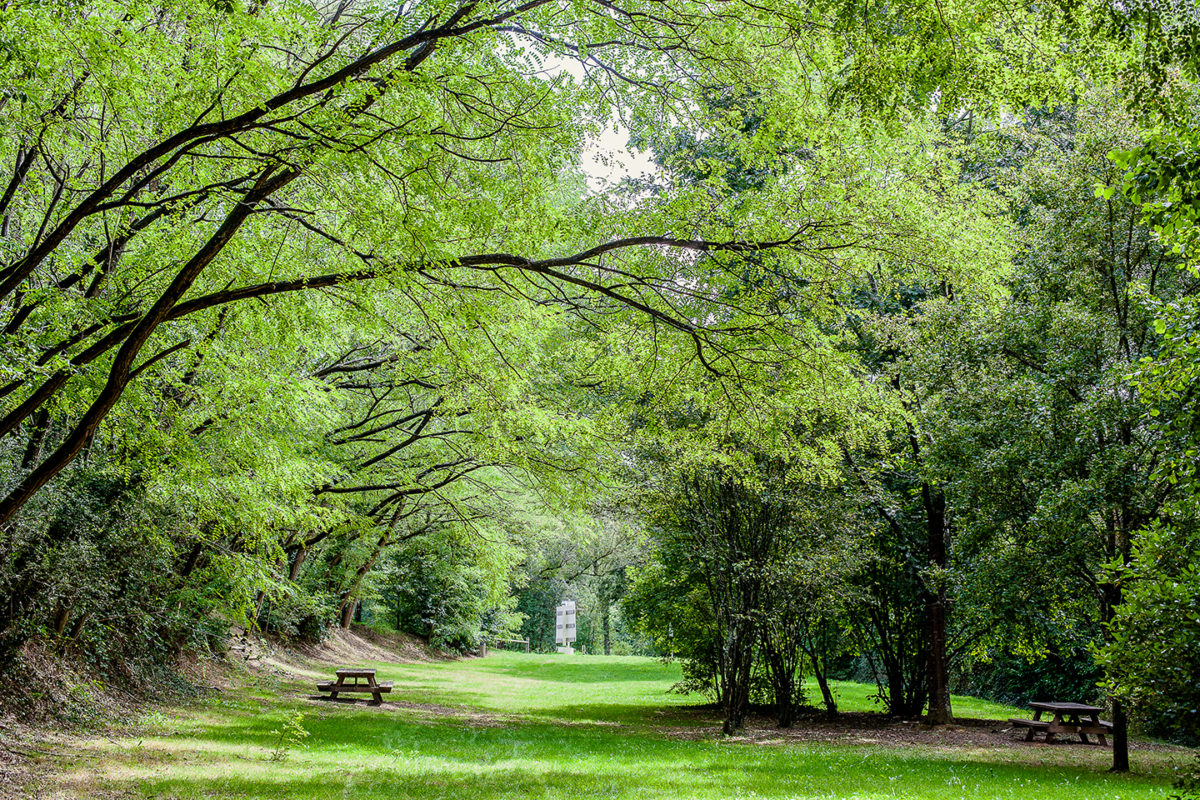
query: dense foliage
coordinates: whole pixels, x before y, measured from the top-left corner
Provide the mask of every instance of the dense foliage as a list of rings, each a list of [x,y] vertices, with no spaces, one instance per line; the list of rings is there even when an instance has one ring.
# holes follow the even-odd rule
[[[733,733],[755,702],[793,724],[812,676],[827,714],[838,711],[831,676],[872,679],[888,713],[949,723],[951,685],[1018,700],[1048,694],[1109,702],[1116,727],[1115,768],[1126,769],[1125,717],[1174,737],[1197,736],[1194,649],[1198,639],[1198,357],[1196,21],[1168,4],[1063,3],[1009,9],[992,3],[694,2],[687,0],[380,1],[57,0],[0,7],[0,625],[0,666],[11,667],[31,640],[133,680],[190,652],[221,651],[231,630],[313,639],[360,619],[460,650],[514,637],[551,651],[553,608],[565,598],[580,604],[578,646],[592,652],[651,652],[684,660],[684,689],[711,693]],[[580,166],[604,130],[617,124],[656,159],[655,173],[597,189]]]

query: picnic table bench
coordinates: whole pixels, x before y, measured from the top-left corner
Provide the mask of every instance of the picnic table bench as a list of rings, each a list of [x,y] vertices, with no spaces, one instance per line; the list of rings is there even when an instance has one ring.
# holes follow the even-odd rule
[[[337,681],[326,681],[317,683],[318,692],[329,693],[329,699],[337,699],[340,693],[369,693],[373,695],[372,703],[379,704],[383,703],[382,693],[390,693],[394,684],[390,681],[380,682],[375,681],[376,669],[359,669],[343,668],[336,671]],[[359,683],[360,679],[365,679],[366,683]],[[346,682],[352,679],[353,683]]]
[[[1112,731],[1112,723],[1100,720],[1098,716],[1102,708],[1078,703],[1060,702],[1039,702],[1029,703],[1035,711],[1033,720],[1010,718],[1009,722],[1014,726],[1028,729],[1024,741],[1033,741],[1035,733],[1044,732],[1046,743],[1053,743],[1058,733],[1078,734],[1082,743],[1089,743],[1088,734],[1096,734],[1100,745],[1107,746],[1106,734]],[[1042,715],[1048,711],[1054,717],[1050,720],[1043,720]]]

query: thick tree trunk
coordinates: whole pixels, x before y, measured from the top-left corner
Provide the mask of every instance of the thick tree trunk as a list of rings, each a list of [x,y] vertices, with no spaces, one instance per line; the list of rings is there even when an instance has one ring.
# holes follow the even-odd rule
[[[927,722],[933,725],[944,725],[953,722],[949,683],[949,672],[947,660],[947,643],[946,594],[939,578],[935,586],[926,586],[926,601],[925,616],[928,663],[926,669],[928,704]],[[930,567],[937,572],[944,570],[947,564],[946,539],[947,528],[945,499],[942,493],[927,483],[922,483],[922,497],[925,508],[928,538],[927,544]]]
[[[1119,699],[1113,698],[1112,703],[1113,708],[1112,751],[1112,772],[1128,772],[1130,768],[1128,740],[1128,719],[1123,705]],[[1121,602],[1121,590],[1118,585],[1110,583],[1103,587],[1103,604],[1102,615],[1106,632],[1115,615],[1116,608]]]
[[[794,722],[796,701],[792,691],[792,686],[785,683],[778,686],[776,690],[777,718],[778,727],[783,728],[790,728]]]
[[[927,720],[930,725],[944,725],[953,722],[946,655],[945,608],[942,597],[936,595],[927,607],[927,619],[929,642],[928,689],[929,701]]]
[[[1113,721],[1112,737],[1113,743],[1113,762],[1110,772],[1128,772],[1130,768],[1128,741],[1128,719],[1123,705],[1120,700],[1113,700]]]
[[[184,579],[188,578],[198,565],[203,550],[203,546],[201,542],[197,541],[193,546],[188,555],[178,570],[180,579]]]
[[[58,603],[52,622],[52,629],[56,637],[62,637],[65,631],[74,604],[64,600]]]

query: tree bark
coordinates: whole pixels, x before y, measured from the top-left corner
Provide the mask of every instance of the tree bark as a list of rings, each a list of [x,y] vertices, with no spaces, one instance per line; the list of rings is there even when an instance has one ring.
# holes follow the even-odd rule
[[[306,559],[308,552],[308,548],[302,545],[296,550],[291,563],[288,576],[289,581],[293,583],[297,581],[301,569]]]
[[[934,586],[926,585],[925,621],[928,652],[928,664],[926,670],[928,701],[927,722],[932,725],[950,724],[953,720],[949,683],[947,656],[946,611],[947,600],[940,576],[936,574]],[[930,567],[938,574],[947,567],[947,526],[945,497],[940,491],[924,482],[921,491],[926,514],[928,555]]]
[[[1121,700],[1113,700],[1113,728],[1112,732],[1113,746],[1113,763],[1110,771],[1124,773],[1130,770],[1128,739],[1128,718]]]
[[[826,715],[831,718],[836,716],[838,711],[836,700],[829,685],[825,671],[821,666],[820,661],[815,652],[809,652],[810,662],[813,668],[815,678],[822,695],[823,702],[826,708]]]
[[[342,604],[339,624],[342,629],[349,629],[353,620],[355,611],[359,601],[356,599],[349,599]]]
[[[31,469],[41,457],[42,450],[49,428],[49,411],[43,408],[38,411],[34,418],[33,425],[33,430],[31,434],[21,462],[21,470]]]
[[[602,628],[603,646],[604,655],[611,655],[611,625],[610,604],[607,598],[602,596],[600,600]]]
[[[52,628],[56,637],[62,637],[65,631],[74,604],[65,600],[60,600],[57,607],[52,623]]]
[[[1112,761],[1111,772],[1123,773],[1130,770],[1128,739],[1128,723],[1127,714],[1120,700],[1113,697]],[[1116,609],[1121,601],[1121,587],[1114,583],[1104,585],[1103,592],[1104,596],[1102,616],[1106,633],[1115,615]]]
[[[1109,559],[1119,559],[1122,565],[1129,566],[1132,557],[1130,532],[1144,524],[1129,508],[1122,508],[1109,515],[1107,545]],[[1113,709],[1112,729],[1113,753],[1111,772],[1121,773],[1130,771],[1128,739],[1128,717],[1122,702],[1114,697],[1112,701]],[[1111,626],[1118,608],[1123,601],[1123,590],[1119,577],[1104,584],[1101,590],[1101,618],[1106,639],[1111,639]],[[1124,444],[1128,445],[1131,440],[1131,433],[1126,429],[1122,431]]]
[[[177,571],[181,583],[187,579],[198,566],[204,549],[202,541],[196,541],[188,555]]]

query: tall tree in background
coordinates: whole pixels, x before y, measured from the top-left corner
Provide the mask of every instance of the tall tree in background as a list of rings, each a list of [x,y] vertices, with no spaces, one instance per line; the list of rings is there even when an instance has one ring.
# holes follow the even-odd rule
[[[880,388],[878,412],[890,419],[891,430],[878,440],[843,449],[848,472],[856,479],[858,500],[878,519],[881,529],[870,542],[875,556],[864,568],[859,579],[869,601],[862,606],[857,629],[883,699],[890,713],[911,719],[927,708],[927,721],[936,725],[951,723],[949,631],[951,613],[946,574],[952,530],[951,513],[942,483],[929,473],[926,451],[937,431],[928,424],[924,413],[933,393],[930,376],[906,370],[905,333],[924,302],[950,291],[946,283],[936,290],[913,284],[891,292],[880,292],[874,278],[861,291],[855,303],[864,309],[860,319],[854,323],[859,353],[871,381]]]
[[[1123,584],[1107,568],[1131,562],[1138,532],[1161,523],[1176,487],[1160,475],[1159,435],[1129,377],[1141,360],[1160,346],[1151,314],[1141,299],[1148,292],[1171,298],[1194,293],[1197,287],[1128,202],[1095,197],[1095,187],[1111,170],[1104,156],[1127,136],[1128,117],[1100,93],[1083,99],[1072,115],[1045,118],[1031,130],[1015,127],[995,135],[1016,138],[1024,152],[1008,178],[1024,247],[1016,261],[1012,300],[973,319],[967,308],[929,307],[931,331],[959,330],[918,360],[944,381],[933,416],[944,429],[932,458],[956,498],[966,605],[983,611],[995,597],[995,608],[1028,609],[1020,614],[1035,642],[1045,593],[1034,597],[1032,586],[1058,586],[1058,604],[1077,607],[1074,647],[1086,648],[1112,621],[1123,600]],[[1128,769],[1125,709],[1114,699],[1114,770]],[[983,626],[997,634],[999,616]],[[1050,580],[1030,581],[1027,576],[1041,574]]]

